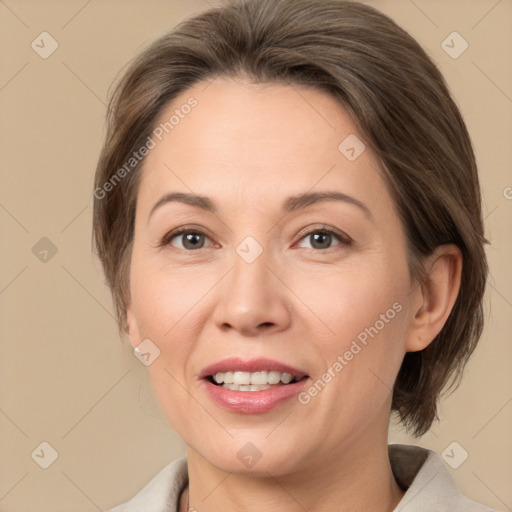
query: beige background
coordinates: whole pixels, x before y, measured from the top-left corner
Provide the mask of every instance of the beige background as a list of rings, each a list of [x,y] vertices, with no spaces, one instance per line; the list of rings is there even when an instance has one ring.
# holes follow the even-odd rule
[[[159,410],[146,377],[146,370],[133,355],[127,341],[119,341],[113,319],[110,295],[104,285],[101,270],[90,249],[93,175],[104,132],[105,104],[110,83],[130,58],[185,16],[209,7],[207,0],[102,1],[98,0],[48,1],[0,0],[1,67],[0,82],[2,177],[0,192],[0,222],[3,244],[0,271],[0,325],[2,352],[0,367],[0,512],[97,511],[129,499],[167,463],[184,453],[185,448]],[[392,426],[390,440],[419,443],[440,453],[455,440],[470,455],[458,469],[449,469],[465,495],[501,510],[512,510],[512,380],[510,376],[512,317],[512,279],[510,269],[512,214],[512,66],[512,0],[375,0],[368,2],[386,12],[416,37],[440,66],[464,114],[476,148],[483,190],[491,276],[486,299],[486,330],[461,387],[441,405],[441,423],[417,442]],[[451,32],[458,31],[470,46],[457,60],[450,57],[440,45]],[[44,30],[50,33],[60,46],[45,60],[30,45]],[[59,456],[47,469],[40,468],[42,441],[49,443]],[[42,262],[32,249],[44,250],[47,236],[58,251]],[[453,456],[461,457],[461,448],[456,447]]]

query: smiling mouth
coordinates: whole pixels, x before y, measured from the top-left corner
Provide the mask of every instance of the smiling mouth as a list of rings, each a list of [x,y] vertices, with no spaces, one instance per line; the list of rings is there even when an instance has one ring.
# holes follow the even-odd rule
[[[227,372],[218,372],[214,375],[207,376],[207,380],[217,386],[234,391],[261,391],[286,385],[293,384],[307,378],[307,376],[297,377],[285,372],[273,371],[243,372],[245,371],[229,371]]]

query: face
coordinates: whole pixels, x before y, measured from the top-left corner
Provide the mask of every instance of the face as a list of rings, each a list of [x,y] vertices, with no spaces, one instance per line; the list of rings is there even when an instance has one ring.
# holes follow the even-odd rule
[[[381,175],[378,162],[344,108],[326,93],[310,88],[272,84],[258,85],[218,78],[210,84],[201,83],[182,93],[162,114],[156,125],[173,119],[146,157],[138,193],[130,277],[129,334],[134,347],[148,338],[161,353],[147,368],[161,410],[185,443],[212,464],[225,471],[286,474],[301,466],[321,466],[375,440],[386,443],[393,383],[405,353],[411,312],[411,290],[404,232],[394,204]],[[237,378],[269,383],[269,374],[253,375],[256,371],[277,373],[282,385],[237,392],[210,382],[209,373],[238,372]],[[207,198],[200,204],[178,200],[186,194]],[[243,462],[246,455],[261,457],[253,468]],[[184,194],[155,206],[164,195]],[[287,372],[299,381],[285,385]]]

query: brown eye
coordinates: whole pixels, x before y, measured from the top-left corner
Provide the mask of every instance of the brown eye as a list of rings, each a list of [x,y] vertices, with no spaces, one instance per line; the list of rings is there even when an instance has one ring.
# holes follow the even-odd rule
[[[310,248],[314,250],[322,250],[329,249],[339,245],[344,246],[348,246],[352,243],[348,237],[344,237],[329,229],[318,229],[305,234],[301,239],[301,241],[306,240],[310,240]],[[335,239],[338,243],[331,245]]]
[[[187,250],[192,250],[201,249],[205,247],[205,241],[208,237],[203,233],[196,230],[182,230],[168,234],[162,241],[161,246],[171,245],[180,249]],[[177,244],[172,241],[176,239],[181,242]]]

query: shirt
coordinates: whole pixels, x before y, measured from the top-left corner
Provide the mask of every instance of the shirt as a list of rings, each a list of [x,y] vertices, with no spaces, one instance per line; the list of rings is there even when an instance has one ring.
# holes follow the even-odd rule
[[[391,467],[396,480],[406,492],[393,512],[498,512],[493,509],[468,499],[460,491],[440,456],[435,452],[415,445],[389,444],[388,449]],[[188,469],[186,456],[182,456],[166,466],[143,488],[129,501],[108,510],[107,512],[178,512],[179,500],[181,494],[188,484]]]

